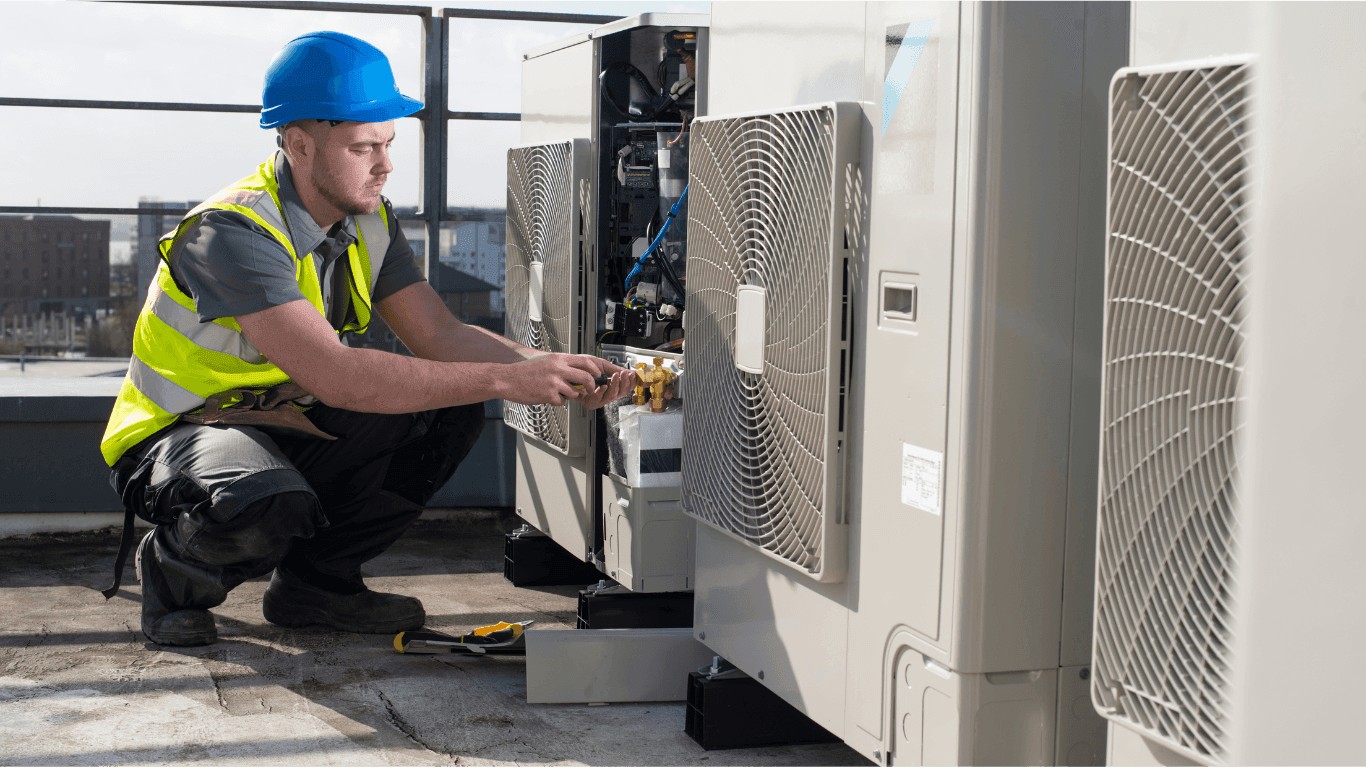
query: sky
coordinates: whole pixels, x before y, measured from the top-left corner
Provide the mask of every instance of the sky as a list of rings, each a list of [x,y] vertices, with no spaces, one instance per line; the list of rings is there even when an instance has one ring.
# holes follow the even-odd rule
[[[290,39],[313,30],[333,30],[364,38],[388,54],[401,92],[421,100],[420,18],[406,16],[48,0],[40,2],[0,2],[0,97],[259,104],[263,75],[273,55]],[[17,107],[0,107],[0,142],[9,149],[0,180],[0,205],[135,207],[140,197],[173,201],[198,201],[250,172],[273,151],[275,132],[259,129],[257,115]],[[587,29],[588,25],[451,20],[450,106],[451,110],[519,112],[521,52]],[[454,206],[503,207],[506,148],[519,143],[518,123],[450,121],[449,203]],[[708,13],[708,2],[407,2],[403,4],[588,13],[625,16],[651,11]],[[418,204],[418,122],[410,119],[397,121],[393,171],[384,192],[397,206]]]

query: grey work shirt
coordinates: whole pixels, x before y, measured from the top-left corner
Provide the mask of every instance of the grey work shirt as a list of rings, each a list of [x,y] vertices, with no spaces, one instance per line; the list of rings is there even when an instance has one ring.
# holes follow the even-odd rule
[[[274,237],[250,218],[234,211],[210,210],[185,234],[182,247],[172,262],[173,275],[190,291],[201,322],[252,313],[304,298],[298,286],[293,258]],[[349,300],[350,260],[340,258],[357,238],[355,221],[349,216],[324,233],[306,210],[293,184],[291,170],[282,152],[276,152],[274,163],[285,220],[296,254],[314,253],[329,323],[338,330],[353,313]],[[424,279],[411,247],[407,242],[389,205],[385,205],[391,239],[371,298],[374,305],[402,289]]]

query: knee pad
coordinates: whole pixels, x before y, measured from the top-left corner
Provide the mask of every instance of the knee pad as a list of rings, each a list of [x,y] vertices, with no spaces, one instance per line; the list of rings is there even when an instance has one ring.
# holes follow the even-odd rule
[[[285,491],[244,505],[229,516],[217,515],[218,519],[201,514],[183,514],[176,520],[171,538],[174,546],[186,555],[208,564],[225,566],[262,560],[277,560],[284,555],[293,539],[312,537],[317,529],[328,525],[317,497],[312,493],[300,491]]]

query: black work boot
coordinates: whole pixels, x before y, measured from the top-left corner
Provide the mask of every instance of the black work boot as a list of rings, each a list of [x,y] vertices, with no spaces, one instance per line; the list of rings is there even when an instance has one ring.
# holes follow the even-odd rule
[[[420,601],[412,597],[366,590],[348,595],[331,592],[305,582],[282,567],[277,567],[264,597],[262,607],[264,618],[279,626],[296,627],[318,624],[353,633],[386,634],[420,629],[425,621],[425,612]]]
[[[151,642],[161,645],[186,646],[202,646],[216,642],[217,636],[214,618],[208,610],[195,608],[175,610],[170,607],[170,601],[166,598],[167,588],[157,569],[155,555],[153,551],[156,528],[144,537],[138,547],[135,558],[135,566],[142,589],[141,629]]]

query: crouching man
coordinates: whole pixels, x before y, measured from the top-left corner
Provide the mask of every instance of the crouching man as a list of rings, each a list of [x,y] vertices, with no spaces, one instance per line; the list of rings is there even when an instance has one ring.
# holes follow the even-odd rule
[[[112,597],[130,547],[133,514],[156,524],[137,547],[136,567],[142,586],[142,631],[154,644],[207,645],[217,638],[212,609],[243,581],[274,571],[261,608],[267,621],[290,627],[318,624],[349,632],[388,633],[421,628],[426,616],[416,598],[370,591],[361,578],[361,566],[396,542],[470,451],[483,428],[483,402],[497,397],[529,405],[577,400],[590,409],[627,395],[635,375],[596,357],[539,353],[455,319],[425,280],[382,189],[390,172],[394,121],[423,107],[398,92],[385,54],[360,39],[324,31],[294,39],[273,60],[265,78],[261,127],[278,130],[281,151],[192,211],[159,243],[161,263],[136,326],[133,358],[100,447],[127,512]],[[364,331],[377,313],[416,357],[344,346],[340,334]],[[611,383],[597,387],[593,378],[609,374]]]

